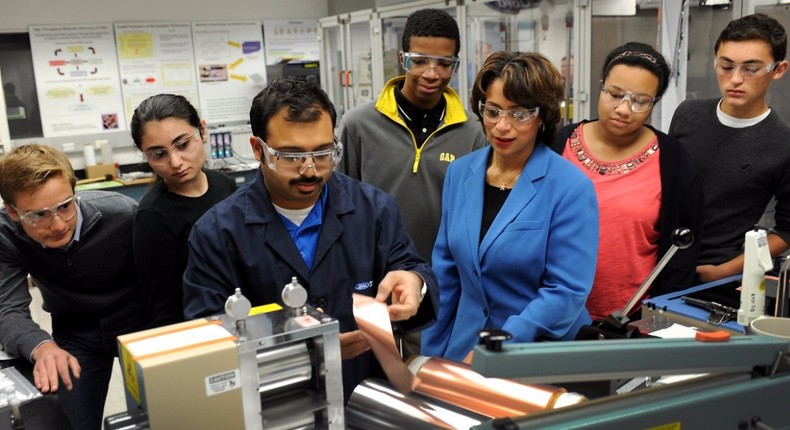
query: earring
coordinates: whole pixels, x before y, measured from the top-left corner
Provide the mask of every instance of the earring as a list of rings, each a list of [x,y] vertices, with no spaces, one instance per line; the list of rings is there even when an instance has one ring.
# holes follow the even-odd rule
[[[540,129],[541,132],[544,132],[545,130],[545,124],[541,124]]]

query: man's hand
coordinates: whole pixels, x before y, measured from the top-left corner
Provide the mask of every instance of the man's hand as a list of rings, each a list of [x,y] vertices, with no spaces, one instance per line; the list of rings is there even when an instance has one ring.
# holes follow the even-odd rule
[[[347,360],[356,357],[370,350],[371,348],[361,330],[356,330],[351,332],[341,333],[340,332],[339,337],[341,349],[341,360]]]
[[[378,292],[375,299],[381,302],[385,302],[391,293],[391,305],[388,306],[390,317],[392,321],[400,321],[409,319],[417,313],[421,301],[420,294],[423,283],[422,277],[413,272],[402,270],[388,272],[378,287]]]
[[[54,392],[58,391],[58,377],[62,380],[64,385],[67,390],[71,390],[73,386],[71,378],[71,373],[78,380],[80,376],[81,368],[76,358],[66,351],[62,349],[53,341],[48,341],[39,345],[32,353],[32,358],[35,363],[33,371],[34,381],[37,389],[43,393]]]

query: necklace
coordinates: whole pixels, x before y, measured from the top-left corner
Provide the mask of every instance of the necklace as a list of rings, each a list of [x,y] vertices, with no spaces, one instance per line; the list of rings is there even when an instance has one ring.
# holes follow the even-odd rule
[[[502,173],[495,160],[494,158],[493,163],[493,165],[495,169],[497,177],[497,180],[501,182],[501,186],[498,188],[502,191],[505,191],[508,184],[512,181],[517,177],[518,177],[523,169],[524,168],[521,169],[515,174],[505,181],[503,183],[501,177]]]
[[[571,133],[569,145],[570,149],[576,156],[581,165],[588,171],[602,175],[618,175],[627,173],[635,169],[658,151],[659,147],[657,137],[654,137],[644,150],[627,160],[613,163],[605,163],[592,159],[585,150],[581,140],[581,126]]]

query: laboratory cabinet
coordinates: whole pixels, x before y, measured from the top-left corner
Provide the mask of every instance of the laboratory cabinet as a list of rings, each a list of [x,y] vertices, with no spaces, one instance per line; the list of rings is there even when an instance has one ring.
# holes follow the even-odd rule
[[[666,131],[675,108],[685,99],[717,97],[719,93],[712,62],[716,37],[730,20],[756,12],[769,14],[790,30],[790,0],[729,0],[685,1],[663,0],[523,0],[501,1],[467,0],[421,0],[331,16],[319,20],[321,47],[321,81],[341,115],[349,109],[376,98],[388,80],[403,73],[399,61],[403,28],[409,13],[427,7],[444,9],[458,21],[461,36],[460,67],[450,84],[467,104],[476,74],[487,56],[499,50],[541,52],[556,66],[565,80],[565,98],[561,106],[563,123],[598,117],[597,106],[601,85],[603,62],[608,52],[631,40],[653,45],[664,55],[672,71],[670,85],[662,100],[653,111],[651,120],[654,127]],[[768,98],[769,103],[786,121],[790,121],[790,92],[788,78],[774,83]]]

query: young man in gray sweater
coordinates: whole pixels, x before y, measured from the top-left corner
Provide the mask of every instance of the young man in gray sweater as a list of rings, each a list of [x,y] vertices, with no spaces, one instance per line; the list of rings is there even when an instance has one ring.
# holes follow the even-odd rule
[[[487,144],[482,129],[475,119],[468,119],[462,102],[457,93],[448,85],[458,67],[460,44],[459,31],[455,20],[446,12],[436,9],[422,9],[411,14],[405,23],[400,58],[405,74],[388,81],[377,100],[350,110],[341,118],[339,138],[344,146],[344,157],[337,169],[351,177],[374,185],[395,197],[409,233],[421,257],[430,262],[441,216],[441,192],[447,166],[455,159]]]
[[[0,194],[4,206],[0,213],[0,342],[5,351],[20,360],[32,361],[34,383],[42,393],[57,392],[69,421],[74,429],[100,430],[104,405],[117,349],[116,336],[145,328],[143,299],[138,283],[132,255],[132,228],[136,202],[115,192],[91,191],[75,194],[76,177],[69,161],[64,154],[49,146],[32,144],[19,147],[0,159]],[[28,274],[34,278],[42,294],[44,308],[52,316],[52,337],[32,321],[29,308],[31,301],[27,280]]]
[[[706,199],[705,218],[697,274],[700,282],[708,282],[742,273],[744,260],[743,251],[744,236],[760,219],[772,197],[776,199],[775,228],[768,238],[771,255],[775,256],[787,250],[790,239],[790,128],[767,103],[766,96],[772,82],[782,78],[788,69],[786,54],[787,38],[784,28],[774,19],[762,14],[754,14],[732,21],[721,33],[715,45],[715,71],[722,99],[684,101],[675,112],[668,132],[683,144],[695,161],[702,180]]]

